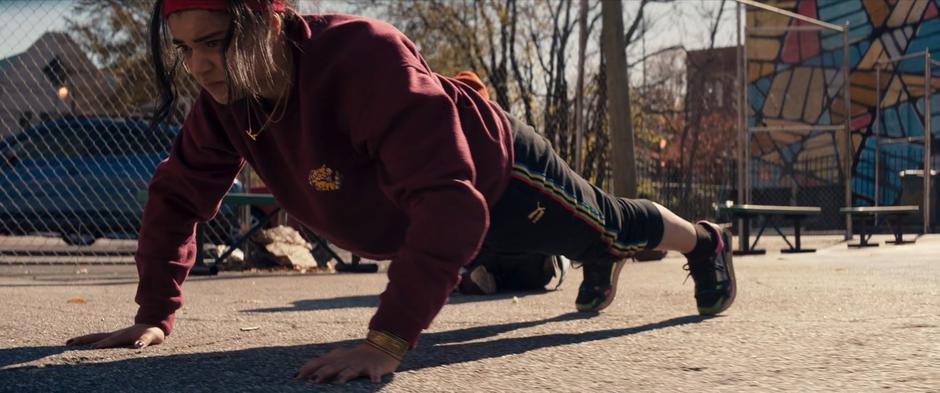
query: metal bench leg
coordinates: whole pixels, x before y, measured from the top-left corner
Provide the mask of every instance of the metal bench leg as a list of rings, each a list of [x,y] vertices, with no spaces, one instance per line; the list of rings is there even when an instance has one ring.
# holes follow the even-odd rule
[[[351,259],[351,263],[342,263],[342,261],[338,259],[335,268],[338,272],[365,273],[373,273],[378,271],[378,265],[375,263],[361,263],[361,258],[356,255],[352,255]]]
[[[755,248],[767,224],[766,218],[761,215],[756,217],[764,217],[763,224],[755,240],[752,244],[748,244],[750,235],[750,220],[755,216],[745,215],[743,220],[742,237],[742,243],[745,246],[740,250],[734,250],[732,255],[762,255],[766,253],[766,250]]]
[[[815,249],[805,249],[801,248],[801,224],[804,217],[793,217],[794,237],[795,247],[787,241],[787,239],[781,232],[781,235],[790,247],[789,249],[784,249],[780,251],[783,253],[802,253],[815,252]]]
[[[319,264],[321,260],[328,261],[332,258],[336,261],[335,269],[339,272],[373,273],[378,271],[378,265],[374,263],[360,263],[361,259],[358,255],[352,254],[350,263],[346,263],[335,251],[330,248],[327,242],[306,228],[303,231],[306,237],[315,243],[315,248],[313,251],[314,257]]]
[[[899,215],[891,215],[886,217],[885,221],[887,221],[894,234],[894,241],[885,241],[888,243],[898,245],[906,244],[915,243],[915,240],[903,240],[903,216]]]
[[[274,209],[263,217],[244,234],[238,237],[228,245],[225,251],[215,259],[215,266],[219,266],[223,261],[237,249],[255,233],[262,228],[280,211],[280,207],[275,207]]]
[[[750,217],[746,215],[742,217],[738,217],[740,233],[739,234],[739,243],[738,250],[734,250],[735,253],[745,252],[749,251],[750,222]],[[732,214],[732,219],[737,215]]]
[[[218,265],[217,263],[210,266],[204,262],[205,254],[203,247],[206,238],[205,233],[205,223],[198,223],[196,229],[196,236],[195,240],[196,244],[196,253],[195,262],[189,273],[191,275],[218,275]]]
[[[869,231],[869,227],[867,217],[859,217],[858,221],[860,226],[858,226],[860,242],[859,243],[853,244],[847,244],[848,247],[856,248],[873,247],[877,247],[880,245],[877,243],[868,243],[873,234],[872,231]]]

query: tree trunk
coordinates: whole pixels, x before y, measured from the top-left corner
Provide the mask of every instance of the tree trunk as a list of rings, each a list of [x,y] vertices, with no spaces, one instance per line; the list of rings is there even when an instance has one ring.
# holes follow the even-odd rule
[[[584,118],[584,77],[585,55],[588,37],[587,26],[587,19],[588,7],[587,0],[580,0],[579,11],[579,41],[578,56],[576,93],[575,112],[575,129],[576,135],[575,139],[574,167],[577,172],[583,174],[583,144],[585,123]]]
[[[609,130],[612,141],[613,169],[614,195],[630,198],[636,198],[636,173],[632,118],[630,111],[629,88],[626,61],[622,7],[620,0],[607,0],[602,2],[603,34],[605,42],[603,52],[607,60],[607,78],[606,83],[609,102],[608,106]]]

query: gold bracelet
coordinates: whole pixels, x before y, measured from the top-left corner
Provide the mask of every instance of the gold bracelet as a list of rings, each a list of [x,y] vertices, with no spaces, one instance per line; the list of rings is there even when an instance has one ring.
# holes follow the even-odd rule
[[[369,330],[366,340],[369,345],[384,352],[400,361],[401,361],[409,348],[409,344],[404,340],[387,332],[375,330]]]

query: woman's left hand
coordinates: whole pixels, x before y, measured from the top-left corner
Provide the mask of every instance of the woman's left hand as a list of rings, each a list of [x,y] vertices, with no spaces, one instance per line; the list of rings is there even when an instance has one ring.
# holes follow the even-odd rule
[[[398,368],[400,361],[382,351],[377,349],[366,343],[362,343],[352,348],[338,348],[325,355],[308,362],[299,370],[295,378],[303,380],[312,377],[315,383],[320,383],[332,381],[338,384],[342,384],[361,376],[368,377],[372,383],[379,383],[382,377],[393,372]]]

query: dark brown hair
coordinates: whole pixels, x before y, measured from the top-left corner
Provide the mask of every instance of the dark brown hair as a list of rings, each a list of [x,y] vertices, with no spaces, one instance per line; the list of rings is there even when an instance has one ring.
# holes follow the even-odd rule
[[[230,99],[256,94],[271,86],[284,82],[276,80],[277,76],[284,74],[284,70],[280,70],[268,39],[272,33],[270,20],[274,17],[282,18],[281,34],[286,38],[285,32],[289,23],[300,17],[290,9],[278,14],[272,10],[269,2],[263,2],[263,8],[251,7],[249,3],[260,3],[255,0],[229,0],[225,11],[231,18],[221,49],[226,82]],[[154,74],[154,79],[159,95],[159,101],[154,111],[151,121],[151,128],[167,120],[173,111],[179,95],[176,79],[182,60],[174,51],[169,51],[171,40],[162,12],[164,0],[157,0],[154,5],[150,23],[150,51]],[[230,59],[228,49],[232,49]]]

